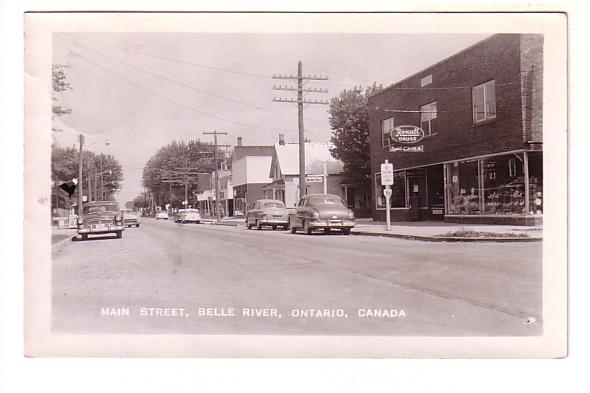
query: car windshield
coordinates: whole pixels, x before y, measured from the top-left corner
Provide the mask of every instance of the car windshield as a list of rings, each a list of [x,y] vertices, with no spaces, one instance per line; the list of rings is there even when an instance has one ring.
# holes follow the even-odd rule
[[[200,212],[196,209],[188,209],[182,212],[186,213],[196,213]]]
[[[318,196],[314,197],[309,198],[309,204],[313,205],[322,204],[324,204],[343,205],[342,201],[339,197],[335,196]]]
[[[264,202],[262,206],[264,208],[284,208],[285,206],[282,202],[278,201],[275,201],[271,202]]]
[[[117,206],[114,204],[106,204],[102,205],[84,206],[84,212],[87,213],[99,213],[108,211],[109,212],[117,212],[118,210]]]

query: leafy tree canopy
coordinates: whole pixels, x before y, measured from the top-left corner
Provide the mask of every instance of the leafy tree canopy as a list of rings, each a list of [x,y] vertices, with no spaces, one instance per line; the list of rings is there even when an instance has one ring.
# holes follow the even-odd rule
[[[368,97],[383,88],[374,84],[366,88],[356,87],[350,90],[343,90],[338,96],[331,99],[328,112],[330,116],[329,121],[332,131],[331,141],[334,147],[330,151],[333,157],[340,160],[344,163],[344,174],[349,182],[367,184],[371,178],[369,136]]]
[[[197,175],[183,176],[184,172],[199,173],[211,173],[214,169],[213,150],[213,145],[197,140],[191,140],[187,142],[183,141],[174,141],[167,145],[160,148],[156,154],[150,158],[143,171],[143,186],[153,193],[159,196],[158,200],[160,204],[170,200],[173,204],[184,199],[185,186],[183,182],[188,178],[188,192],[192,194],[197,188],[196,179]],[[176,182],[169,183],[171,180]]]

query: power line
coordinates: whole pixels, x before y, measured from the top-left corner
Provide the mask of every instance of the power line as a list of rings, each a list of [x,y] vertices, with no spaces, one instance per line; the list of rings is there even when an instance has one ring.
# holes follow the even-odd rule
[[[226,97],[191,86],[146,69],[123,61],[121,60],[105,54],[94,50],[88,47],[61,37],[57,37],[57,38],[78,46],[90,52],[106,58],[115,61],[128,67],[136,69],[167,81],[184,87],[201,93],[234,103],[250,107],[255,109],[277,114],[284,116],[288,116],[287,114],[270,110],[256,105],[251,104],[231,98]]]
[[[246,127],[259,129],[274,130],[273,128],[259,126],[238,122],[224,118],[220,116],[201,111],[181,103],[168,97],[159,94],[151,90],[147,89],[141,85],[122,76],[114,72],[113,72],[82,55],[78,52],[58,42],[57,44],[68,50],[72,51],[74,53],[91,64],[116,77],[121,79],[134,86],[150,94],[172,103],[193,112],[210,117],[230,123]]]
[[[133,50],[119,46],[102,42],[96,40],[86,39],[87,41],[96,42],[96,43],[125,51],[140,54],[146,56],[168,61],[174,62],[187,65],[214,70],[217,71],[235,74],[240,75],[253,77],[266,79],[270,79],[270,77],[266,75],[245,72],[226,69],[202,64],[185,61],[169,57],[158,55],[156,55],[136,50]]]

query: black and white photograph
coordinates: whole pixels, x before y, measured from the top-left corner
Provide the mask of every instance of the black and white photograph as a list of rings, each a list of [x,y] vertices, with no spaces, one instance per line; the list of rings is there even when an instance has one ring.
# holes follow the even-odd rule
[[[557,357],[566,352],[566,148],[566,61],[565,20],[561,14],[312,14],[264,13],[204,14],[28,13],[25,17],[25,318],[25,348],[29,356],[250,356]]]

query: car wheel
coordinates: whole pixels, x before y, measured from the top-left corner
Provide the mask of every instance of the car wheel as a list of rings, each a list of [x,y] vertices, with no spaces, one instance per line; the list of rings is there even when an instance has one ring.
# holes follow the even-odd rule
[[[295,234],[297,231],[297,229],[293,224],[289,218],[289,223],[288,227],[290,230],[291,234]]]
[[[329,234],[331,233],[331,229],[329,228],[324,228],[324,232],[325,234]]]
[[[137,226],[139,229],[140,225],[141,224],[136,224],[136,228]]]
[[[82,234],[81,236],[81,240],[84,240],[82,241],[88,240],[88,235],[86,234]]]
[[[258,230],[262,230],[262,226],[263,227],[261,223],[258,221],[256,221],[256,226]]]
[[[277,228],[277,226],[272,226],[272,230],[276,230]]]
[[[309,225],[309,224],[307,220],[305,220],[303,224],[305,233],[308,235],[311,235],[312,233],[312,229]]]
[[[343,228],[342,231],[344,235],[350,235],[351,232],[351,228]]]
[[[122,231],[117,231],[116,234],[116,238],[118,238],[118,239],[122,238]]]

